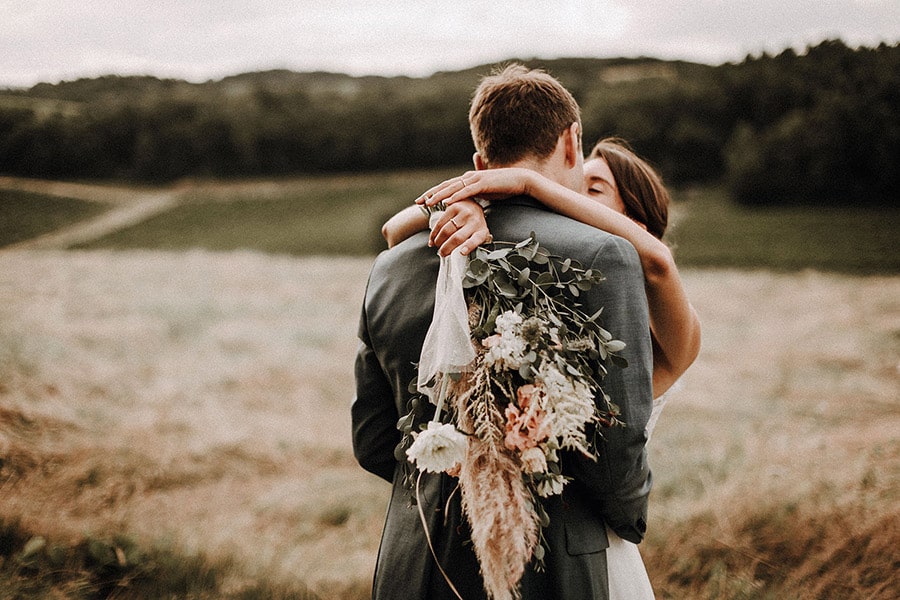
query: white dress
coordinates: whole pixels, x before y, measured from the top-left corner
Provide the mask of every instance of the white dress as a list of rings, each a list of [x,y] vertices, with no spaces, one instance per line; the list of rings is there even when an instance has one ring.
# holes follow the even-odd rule
[[[648,575],[637,545],[631,542],[624,540],[607,527],[609,546],[606,553],[608,573],[610,600],[651,600],[655,598]],[[667,393],[654,400],[652,412],[647,425],[648,443],[652,433],[653,429],[666,401]]]

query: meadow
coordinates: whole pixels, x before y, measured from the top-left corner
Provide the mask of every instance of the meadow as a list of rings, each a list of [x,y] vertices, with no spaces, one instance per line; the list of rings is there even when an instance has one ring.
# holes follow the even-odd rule
[[[0,239],[0,360],[0,598],[250,598],[366,599],[389,487],[355,465],[349,445],[349,408],[357,314],[382,217],[413,198],[437,176],[436,172],[279,181],[183,183],[160,191],[178,196],[177,205],[146,219],[78,242],[76,251],[51,236],[33,247]],[[650,444],[654,476],[649,535],[642,549],[658,598],[898,598],[900,512],[900,271],[895,244],[897,212],[744,212],[716,200],[716,190],[685,192],[678,204],[673,235],[687,288],[704,324],[703,351],[673,394]],[[122,206],[135,191],[97,193],[74,186],[56,212],[73,224]],[[826,259],[810,240],[847,238],[858,228],[867,232]],[[743,247],[775,248],[761,220],[786,224],[778,236],[796,235],[768,254]],[[13,182],[4,189],[42,195],[36,182]],[[719,258],[688,258],[702,247],[719,248]],[[21,212],[40,211],[44,201],[31,196]]]

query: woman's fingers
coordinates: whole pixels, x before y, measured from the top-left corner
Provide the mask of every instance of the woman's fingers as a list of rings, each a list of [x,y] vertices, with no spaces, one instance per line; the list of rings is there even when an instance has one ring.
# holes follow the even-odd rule
[[[445,244],[455,236],[455,242],[447,253],[458,245],[467,238],[466,234],[460,234],[460,232],[473,230],[464,216],[451,214],[447,211],[441,217],[435,224],[430,234],[429,245],[433,247],[439,247],[443,250]]]
[[[435,224],[429,239],[429,245],[439,248],[439,253],[443,256],[449,255],[458,246],[463,254],[467,254],[487,239],[490,234],[481,207],[473,201],[459,203],[449,207]]]
[[[455,245],[452,237],[440,247],[439,252],[440,256],[448,256],[456,247],[464,257],[481,245],[492,241],[492,236],[486,228],[474,230],[475,231],[457,246]]]
[[[433,206],[441,202],[452,203],[468,198],[477,193],[477,191],[473,191],[472,184],[478,182],[477,171],[469,171],[460,176],[455,177],[444,181],[428,190],[415,200],[417,204],[423,204],[427,206]],[[450,198],[454,198],[451,202],[447,202]]]

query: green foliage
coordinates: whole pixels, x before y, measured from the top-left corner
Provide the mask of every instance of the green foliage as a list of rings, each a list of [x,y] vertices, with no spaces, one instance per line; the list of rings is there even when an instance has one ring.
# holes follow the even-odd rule
[[[462,284],[471,302],[482,309],[472,334],[480,339],[493,334],[497,315],[512,310],[525,318],[538,317],[550,319],[563,343],[557,355],[569,362],[560,366],[563,373],[573,369],[580,375],[594,380],[597,385],[607,372],[603,364],[608,360],[621,367],[627,366],[627,362],[615,353],[625,347],[621,341],[613,340],[611,334],[600,326],[599,319],[602,309],[591,316],[582,312],[579,297],[604,280],[602,273],[591,269],[585,269],[577,261],[552,255],[538,244],[533,233],[530,238],[514,245],[498,242],[486,247],[478,247],[470,258]],[[567,343],[571,334],[577,342],[578,348],[568,348]],[[531,373],[525,372],[525,379],[531,381]],[[576,324],[579,330],[569,331]],[[588,348],[582,347],[589,340]],[[531,372],[538,371],[532,365]]]
[[[743,204],[814,204],[895,206],[900,193],[900,174],[895,166],[900,146],[900,46],[852,50],[836,40],[811,48],[803,58],[788,50],[774,58],[765,56],[735,67],[728,72],[733,97],[740,103],[736,126],[725,150],[729,188],[734,198]]]

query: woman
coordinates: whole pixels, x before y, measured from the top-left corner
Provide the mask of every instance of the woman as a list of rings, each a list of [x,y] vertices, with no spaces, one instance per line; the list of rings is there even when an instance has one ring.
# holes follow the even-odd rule
[[[499,201],[506,196],[526,195],[535,198],[552,210],[629,240],[638,252],[645,278],[653,346],[653,380],[654,408],[648,424],[649,437],[665,401],[663,395],[694,361],[700,349],[700,324],[695,311],[688,300],[670,250],[661,240],[667,226],[670,197],[657,173],[620,140],[609,138],[597,143],[585,163],[583,193],[578,193],[548,179],[531,169],[505,168],[471,171],[433,187],[417,200],[418,204],[432,205],[443,202],[448,206],[444,214],[434,225],[428,242],[445,256],[458,247],[464,255],[491,239],[481,207],[473,198]],[[652,588],[637,547],[608,530],[610,545],[607,554],[611,600],[653,599]],[[410,207],[388,221],[382,231],[390,247],[428,226],[419,207]]]

